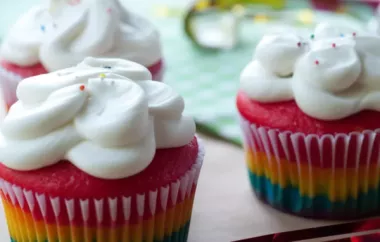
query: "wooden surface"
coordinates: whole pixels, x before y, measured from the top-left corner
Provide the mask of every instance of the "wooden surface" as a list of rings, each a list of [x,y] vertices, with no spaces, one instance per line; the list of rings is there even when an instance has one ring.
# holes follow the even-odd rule
[[[261,203],[255,198],[250,189],[245,167],[243,151],[239,148],[229,144],[203,136],[201,137],[206,148],[206,156],[200,178],[194,207],[191,227],[190,231],[189,242],[219,242],[230,241],[277,232],[319,226],[329,224],[328,222],[308,220],[285,214],[277,211]],[[0,217],[0,241],[5,242],[9,240],[3,213],[1,208]]]

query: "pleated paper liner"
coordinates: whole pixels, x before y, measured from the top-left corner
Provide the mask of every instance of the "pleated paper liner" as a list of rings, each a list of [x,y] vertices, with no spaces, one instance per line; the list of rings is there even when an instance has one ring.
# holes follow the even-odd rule
[[[244,139],[244,145],[250,180],[253,189],[260,199],[274,207],[289,213],[307,217],[334,219],[349,219],[380,215],[380,161],[379,157],[380,141],[379,130],[373,131],[365,130],[361,132],[353,132],[348,134],[322,135],[310,135],[277,130],[258,126],[241,117],[241,123]]]
[[[163,241],[182,242],[187,240],[195,192],[200,171],[204,156],[204,151],[200,142],[197,160],[191,168],[177,181],[147,192],[128,197],[109,197],[101,199],[74,199],[62,197],[52,197],[47,194],[39,194],[35,192],[10,183],[4,180],[0,180],[1,194],[10,234],[12,241],[55,242],[159,242]],[[95,224],[89,223],[90,211],[95,213]],[[63,223],[64,218],[68,218],[68,223]],[[48,219],[50,215],[56,219]]]

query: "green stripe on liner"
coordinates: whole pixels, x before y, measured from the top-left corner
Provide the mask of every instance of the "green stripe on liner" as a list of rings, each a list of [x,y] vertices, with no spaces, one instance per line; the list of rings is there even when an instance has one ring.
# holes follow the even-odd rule
[[[189,232],[190,222],[191,221],[187,222],[185,226],[182,227],[179,231],[175,232],[174,232],[169,236],[165,236],[163,240],[154,240],[154,242],[183,242],[187,241],[188,234]],[[58,240],[54,241],[50,241],[46,240],[43,242],[61,242]],[[11,238],[11,242],[18,242],[18,241]],[[93,242],[97,242],[96,238],[95,240],[94,238]],[[139,242],[141,241],[137,241],[135,242]],[[135,241],[130,241],[133,242]],[[36,240],[35,242],[37,242]],[[142,242],[144,242],[143,240]]]
[[[249,171],[249,177],[253,189],[257,195],[271,205],[282,210],[289,212],[307,216],[321,216],[326,215],[329,217],[335,214],[344,216],[345,215],[352,217],[359,216],[366,214],[377,215],[372,213],[380,213],[380,199],[379,201],[380,186],[376,189],[369,189],[367,193],[359,193],[358,198],[349,197],[344,201],[336,201],[334,202],[330,201],[328,195],[317,195],[316,197],[312,198],[306,195],[300,195],[298,188],[293,186],[288,186],[284,188],[277,184],[272,184],[270,180],[264,176],[258,176]]]

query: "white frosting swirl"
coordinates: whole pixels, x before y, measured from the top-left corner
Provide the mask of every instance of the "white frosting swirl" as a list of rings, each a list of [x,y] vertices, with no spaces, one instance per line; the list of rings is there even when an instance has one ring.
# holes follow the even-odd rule
[[[0,144],[0,160],[9,168],[25,171],[37,169],[51,165],[63,159],[67,159],[84,172],[96,177],[106,179],[116,179],[128,177],[141,171],[149,165],[155,154],[156,149],[163,148],[179,147],[188,144],[195,135],[195,124],[192,118],[182,115],[184,108],[184,100],[171,88],[165,84],[144,79],[150,76],[149,71],[144,67],[135,63],[122,60],[100,59],[87,58],[84,62],[75,67],[39,76],[32,77],[24,80],[19,84],[17,92],[19,101],[13,105],[2,123],[2,140]]]
[[[156,63],[161,57],[161,53],[159,35],[154,26],[147,20],[124,9],[118,0],[82,0],[76,5],[69,5],[66,0],[49,0],[50,4],[34,7],[17,21],[3,41],[0,51],[0,56],[6,60],[21,66],[30,66],[41,62],[48,71],[54,71],[76,65],[87,56],[106,57],[114,57],[132,60],[146,66]]]
[[[379,5],[376,10],[375,14],[374,15],[370,20],[368,23],[368,29],[371,33],[379,35],[380,33],[380,5]]]
[[[294,100],[302,111],[312,117],[324,120],[334,120],[344,118],[364,110],[373,110],[380,111],[380,57],[380,37],[367,34],[352,32],[343,32],[333,26],[326,24],[320,24],[316,29],[311,38],[307,40],[301,40],[306,46],[299,46],[299,36],[283,36],[269,37],[278,41],[268,41],[268,37],[264,37],[256,50],[255,58],[244,70],[241,75],[241,89],[253,99],[263,102],[274,102]],[[279,72],[279,65],[287,72]],[[293,74],[285,77],[281,75],[286,73]]]

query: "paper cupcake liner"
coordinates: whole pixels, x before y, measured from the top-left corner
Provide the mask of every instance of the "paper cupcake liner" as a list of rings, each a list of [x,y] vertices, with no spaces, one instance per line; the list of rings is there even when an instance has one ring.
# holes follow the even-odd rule
[[[251,184],[254,191],[262,200],[279,209],[302,216],[326,218],[345,218],[349,219],[380,214],[380,158],[379,154],[380,144],[380,134],[379,130],[372,131],[368,130],[346,134],[334,134],[318,135],[288,132],[259,126],[241,117],[241,124],[244,140],[244,146]]]
[[[181,242],[187,240],[194,196],[204,156],[204,150],[199,142],[199,150],[197,159],[194,165],[181,177],[177,181],[147,192],[128,197],[108,197],[101,199],[76,199],[61,197],[53,197],[48,194],[41,194],[10,183],[4,180],[0,180],[0,188],[7,221],[12,241],[59,242],[139,242],[162,241]],[[89,225],[91,206],[95,207],[96,225]],[[69,217],[69,224],[60,223],[62,217]],[[110,219],[111,223],[104,226],[104,221],[106,217]],[[53,213],[54,219],[48,219],[49,213]],[[132,219],[134,213],[136,217]]]

